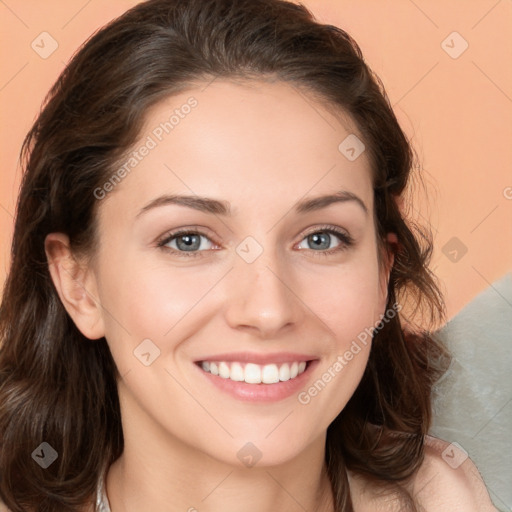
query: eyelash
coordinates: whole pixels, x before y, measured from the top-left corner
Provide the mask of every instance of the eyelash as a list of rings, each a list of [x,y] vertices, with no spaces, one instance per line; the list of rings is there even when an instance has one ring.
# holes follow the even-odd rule
[[[327,257],[350,248],[354,243],[354,239],[345,232],[332,226],[322,226],[312,231],[305,234],[301,241],[313,234],[322,233],[333,234],[337,236],[341,241],[340,245],[333,249],[320,251],[308,250],[314,253],[316,256]],[[178,257],[204,257],[205,250],[201,251],[178,251],[172,248],[166,247],[167,244],[181,235],[197,235],[202,236],[214,243],[206,234],[200,231],[196,231],[191,229],[184,229],[171,232],[166,234],[163,239],[157,242],[157,246],[163,250],[171,252],[178,255]]]

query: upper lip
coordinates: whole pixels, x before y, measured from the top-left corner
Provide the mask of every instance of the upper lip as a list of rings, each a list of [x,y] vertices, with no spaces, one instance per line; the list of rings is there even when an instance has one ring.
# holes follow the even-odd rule
[[[214,362],[219,362],[223,361],[228,362],[238,362],[253,363],[262,365],[269,364],[281,364],[289,362],[294,362],[309,361],[317,359],[319,358],[311,355],[289,352],[282,352],[270,354],[255,353],[249,352],[234,352],[230,353],[218,354],[204,357],[196,360],[196,364],[203,361]]]

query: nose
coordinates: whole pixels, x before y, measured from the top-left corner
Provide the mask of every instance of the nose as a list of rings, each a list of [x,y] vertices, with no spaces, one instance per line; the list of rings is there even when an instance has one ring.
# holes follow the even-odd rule
[[[290,268],[286,269],[285,262],[273,251],[267,249],[254,261],[250,264],[240,257],[236,257],[233,270],[229,273],[226,285],[227,306],[225,313],[227,323],[234,329],[245,331],[263,339],[276,338],[280,333],[297,325],[300,319],[304,319],[304,306],[300,299],[298,290]]]

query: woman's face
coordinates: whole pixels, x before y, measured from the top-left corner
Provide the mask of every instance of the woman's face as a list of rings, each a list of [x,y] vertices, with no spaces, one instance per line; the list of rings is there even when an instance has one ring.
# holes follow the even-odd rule
[[[367,362],[370,345],[361,334],[376,324],[385,312],[387,273],[379,274],[373,211],[373,194],[368,155],[355,137],[358,133],[346,115],[343,123],[310,97],[283,82],[239,84],[218,80],[162,101],[149,112],[145,127],[124,168],[95,194],[99,199],[99,249],[92,271],[102,328],[120,373],[119,389],[126,443],[144,441],[146,448],[156,450],[162,443],[197,450],[230,464],[250,464],[261,456],[260,465],[272,465],[291,459],[325,437],[326,429],[344,407],[358,385]],[[336,193],[341,200],[313,201]]]

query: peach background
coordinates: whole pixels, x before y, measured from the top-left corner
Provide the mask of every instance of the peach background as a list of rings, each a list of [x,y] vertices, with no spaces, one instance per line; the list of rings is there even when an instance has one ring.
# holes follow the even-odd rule
[[[444,285],[449,319],[476,295],[511,269],[512,243],[511,230],[512,210],[512,37],[512,3],[507,0],[394,0],[387,2],[376,0],[303,0],[320,20],[346,29],[360,45],[367,61],[383,81],[400,122],[413,141],[423,164],[428,195],[428,202],[423,192],[415,197],[413,216],[422,223],[430,222],[435,238],[435,249],[431,266]],[[1,143],[0,234],[0,282],[4,280],[8,265],[13,216],[20,175],[17,159],[23,138],[33,122],[44,96],[74,51],[96,29],[138,2],[134,0],[89,1],[83,0],[5,0],[0,3],[0,139]],[[60,46],[49,58],[43,60],[31,47],[31,43],[44,31],[50,33]],[[440,43],[456,30],[470,45],[456,60],[446,53]],[[467,253],[456,262],[449,260],[450,245],[444,247],[455,236],[467,249]],[[448,44],[459,50],[461,42],[448,38]]]

